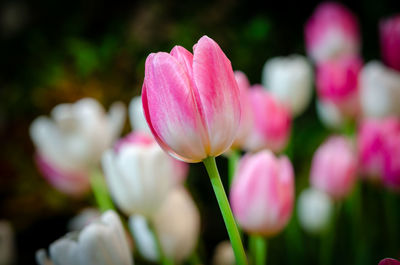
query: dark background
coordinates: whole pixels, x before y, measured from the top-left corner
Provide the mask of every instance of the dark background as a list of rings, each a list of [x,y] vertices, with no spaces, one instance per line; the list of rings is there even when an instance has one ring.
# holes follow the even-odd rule
[[[54,190],[39,174],[32,159],[34,149],[28,134],[30,124],[35,117],[48,113],[56,104],[75,101],[86,96],[95,97],[107,107],[114,101],[120,100],[127,104],[133,96],[140,94],[144,73],[144,61],[150,52],[167,51],[178,44],[190,49],[202,35],[207,35],[216,40],[232,62],[234,68],[245,72],[252,83],[260,83],[262,66],[268,58],[295,53],[305,54],[303,35],[303,26],[319,1],[289,1],[285,0],[257,2],[256,1],[182,1],[133,1],[125,3],[110,1],[1,1],[0,6],[0,177],[0,219],[10,220],[15,230],[18,264],[34,264],[34,251],[46,246],[66,232],[65,224],[77,211],[93,202],[91,195],[82,200],[74,200]],[[396,223],[399,212],[398,196],[364,183],[360,188],[363,193],[363,223],[359,225],[362,231],[357,238],[352,238],[351,203],[341,212],[332,249],[332,264],[377,264],[379,259],[387,256],[400,257],[400,233],[390,228],[389,222]],[[325,137],[331,133],[320,124],[315,113],[315,102],[311,102],[308,111],[294,121],[291,143],[286,152],[292,159],[296,173],[296,193],[308,185],[308,175],[312,154]],[[191,168],[188,185],[199,206],[202,216],[202,241],[199,251],[209,258],[216,243],[226,238],[225,230],[203,166],[195,163]],[[310,236],[301,231],[294,214],[288,229],[270,241],[268,259],[270,264],[317,264],[320,241],[317,237]],[[378,20],[400,11],[398,0],[343,2],[358,16],[362,35],[362,55],[365,61],[380,58],[378,31]],[[383,206],[386,196],[391,196],[397,206],[389,217]],[[226,159],[221,157],[218,161],[223,175],[226,175]],[[365,245],[360,259],[355,254],[359,244]],[[127,121],[124,133],[129,132],[130,128]]]

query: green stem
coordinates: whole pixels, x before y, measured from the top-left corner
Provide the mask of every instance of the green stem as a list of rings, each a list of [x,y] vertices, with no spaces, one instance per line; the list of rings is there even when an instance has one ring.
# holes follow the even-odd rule
[[[253,262],[254,265],[264,265],[268,263],[266,263],[267,255],[267,239],[259,235],[250,235],[249,240],[250,240],[249,245],[250,243],[250,250],[252,254]]]
[[[173,261],[168,258],[165,254],[158,235],[157,234],[155,227],[152,223],[153,222],[149,222],[149,224],[151,231],[152,231],[154,240],[156,244],[159,260],[159,262],[160,260],[162,265],[172,265],[174,264]]]
[[[234,252],[237,265],[247,265],[247,260],[241,240],[240,235],[233,216],[223,185],[221,181],[220,177],[215,160],[215,157],[209,157],[202,161],[206,168],[210,178],[214,192],[216,196],[227,230],[231,243]]]
[[[332,262],[332,253],[334,246],[335,235],[336,231],[335,232],[336,225],[339,215],[341,206],[338,202],[333,212],[329,226],[326,231],[327,232],[322,235],[322,239],[321,246],[322,248],[320,252],[321,256],[321,260],[319,264],[324,265],[330,265]]]
[[[228,179],[229,187],[231,187],[235,174],[238,162],[240,158],[240,152],[237,150],[235,149],[230,151],[232,152],[229,154],[228,163]]]
[[[111,199],[105,182],[104,177],[101,172],[98,168],[94,168],[91,172],[90,177],[90,181],[93,193],[97,204],[101,212],[103,212],[110,209],[115,209],[114,205]]]

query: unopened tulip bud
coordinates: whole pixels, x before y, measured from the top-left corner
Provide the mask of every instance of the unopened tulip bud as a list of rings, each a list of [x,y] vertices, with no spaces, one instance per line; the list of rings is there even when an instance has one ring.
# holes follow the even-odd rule
[[[194,54],[179,46],[175,46],[170,53],[161,52],[149,55],[146,61],[144,82],[142,92],[142,99],[145,116],[149,126],[155,138],[162,148],[171,155],[187,162],[200,162],[209,157],[215,157],[226,151],[232,144],[236,136],[240,121],[240,108],[239,91],[230,62],[216,42],[204,35],[193,48]]]
[[[50,245],[48,258],[45,250],[39,250],[36,254],[36,259],[39,265],[44,265],[72,264],[77,265],[113,265],[117,264],[126,265],[133,265],[133,262],[127,238],[121,222],[117,214],[113,211],[106,211],[98,222],[94,222],[87,226],[80,233],[70,233]]]
[[[347,8],[338,3],[328,2],[319,5],[307,22],[305,26],[305,38],[307,51],[309,55],[314,61],[318,63],[325,60],[340,57],[344,55],[354,54],[358,54],[360,47],[360,36],[357,19]]]
[[[259,234],[269,236],[276,234],[284,228],[288,221],[292,212],[294,197],[294,175],[291,163],[285,155],[277,159],[271,151],[265,150],[254,154],[248,154],[240,161],[238,169],[231,188],[230,199],[232,205],[232,209],[238,223],[244,230],[250,233]]]
[[[333,212],[333,202],[329,196],[323,192],[319,190],[313,188],[309,188],[302,191],[298,199],[297,208],[298,217],[301,225],[307,232],[314,233],[319,233],[325,230],[328,226],[330,222]]]
[[[325,192],[329,195],[336,199],[342,199],[350,193],[355,183],[357,175],[357,161],[355,152],[349,140],[340,136],[332,136],[318,148],[313,157],[311,171],[310,180],[313,187]]]
[[[102,163],[111,195],[118,207],[125,213],[129,215],[136,213],[148,216],[152,215],[162,204],[172,189],[186,177],[187,173],[187,165],[167,155],[154,140],[152,136],[142,133],[131,133],[116,144],[114,148],[105,152],[103,158]]]
[[[399,50],[400,44],[400,14],[395,15],[395,16],[385,19],[380,22],[380,33],[381,51],[384,62],[390,67],[400,72],[400,48]]]
[[[311,99],[312,93],[313,72],[310,64],[305,57],[298,55],[292,55],[287,57],[278,57],[268,60],[264,66],[262,78],[264,87],[266,88],[291,111],[294,116],[301,114],[307,107]]]

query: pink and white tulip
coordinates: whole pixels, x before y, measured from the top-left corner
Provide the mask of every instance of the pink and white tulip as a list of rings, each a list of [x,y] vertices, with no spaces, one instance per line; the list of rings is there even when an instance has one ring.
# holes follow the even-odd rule
[[[311,185],[315,188],[325,192],[333,198],[338,200],[343,198],[349,194],[354,186],[357,175],[357,161],[355,152],[352,145],[348,139],[340,136],[332,136],[327,140],[318,148],[313,157],[310,177]]]
[[[400,188],[400,118],[390,117],[382,120],[369,119],[362,122],[359,129],[358,134],[359,161],[361,170],[363,175],[371,179],[382,180],[388,187],[397,189]]]
[[[40,170],[47,180],[59,190],[68,194],[75,195],[81,195],[89,189],[88,176],[93,168],[97,166],[104,150],[110,147],[121,131],[125,121],[125,108],[122,103],[114,103],[107,114],[102,106],[96,100],[89,98],[84,98],[72,104],[61,104],[56,106],[51,113],[51,118],[45,117],[40,117],[34,120],[30,128],[30,135],[37,149],[36,161]]]
[[[362,67],[362,61],[357,57],[350,56],[352,57],[342,57],[322,62],[317,65],[316,78],[316,84],[318,95],[321,101],[328,101],[334,104],[344,113],[354,117],[359,111],[359,101],[358,97],[359,93],[359,74]]]
[[[351,55],[358,54],[360,49],[360,34],[357,19],[346,7],[338,3],[331,2],[327,2],[319,5],[307,22],[305,26],[305,37],[307,52],[312,59],[317,63],[330,59],[340,57],[344,55]]]
[[[385,19],[380,22],[380,36],[382,57],[384,62],[390,67],[400,72],[400,48],[399,50],[400,44],[400,14],[395,15],[395,16]]]
[[[235,139],[240,122],[240,106],[239,91],[230,62],[216,42],[207,36],[203,36],[193,48],[194,55],[181,46],[175,46],[169,54],[164,52],[150,54],[146,61],[144,82],[142,92],[142,99],[145,116],[149,126],[156,140],[164,150],[173,156],[187,162],[199,162],[211,156],[218,156],[227,150]]]
[[[313,70],[309,61],[304,56],[298,55],[292,55],[285,57],[276,57],[268,60],[265,64],[263,69],[262,82],[265,88],[269,91],[289,109],[294,116],[297,116],[304,112],[311,100],[312,92],[313,74]]]
[[[104,153],[102,163],[109,189],[112,197],[119,208],[126,214],[141,214],[146,216],[150,216],[156,212],[171,191],[186,178],[188,168],[186,164],[167,155],[154,140],[152,136],[142,133],[131,133],[116,144],[114,148],[109,150]]]
[[[239,225],[247,232],[269,236],[276,234],[283,229],[288,222],[291,215],[294,201],[294,173],[291,163],[287,157],[283,156],[279,158],[275,157],[273,153],[267,150],[253,154],[248,154],[240,161],[238,169],[231,188],[230,199],[233,212]]]
[[[363,68],[360,75],[360,98],[363,115],[369,117],[381,118],[395,115],[400,116],[400,106],[399,102],[400,98],[400,73],[383,65],[383,64],[377,61],[373,61],[366,64]]]
[[[283,150],[287,144],[290,135],[291,125],[291,116],[289,111],[283,104],[273,97],[273,95],[267,91],[260,85],[254,85],[249,92],[249,97],[252,109],[253,125],[251,132],[245,143],[245,149],[254,152],[267,148],[275,152],[279,152]]]

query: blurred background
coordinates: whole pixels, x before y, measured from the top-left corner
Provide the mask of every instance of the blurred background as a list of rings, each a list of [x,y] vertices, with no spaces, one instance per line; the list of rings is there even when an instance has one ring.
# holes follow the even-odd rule
[[[73,102],[84,97],[92,97],[98,100],[108,109],[111,103],[118,100],[128,105],[131,98],[140,94],[144,75],[144,63],[149,52],[168,51],[175,45],[179,44],[190,50],[201,36],[208,35],[218,43],[231,61],[234,69],[245,71],[251,83],[260,83],[262,67],[268,58],[296,53],[305,55],[304,25],[319,2],[287,0],[257,2],[233,0],[180,2],[168,1],[131,1],[127,3],[108,1],[1,1],[0,8],[0,132],[1,140],[0,163],[0,219],[8,220],[12,225],[15,237],[15,248],[16,264],[35,264],[34,253],[39,248],[47,247],[53,241],[66,233],[66,224],[78,211],[93,202],[93,198],[73,199],[55,190],[45,181],[36,168],[33,158],[34,148],[29,135],[29,127],[34,118],[40,115],[47,115],[55,105],[66,102]],[[398,195],[394,195],[393,205],[394,227],[389,226],[383,206],[384,190],[363,184],[363,223],[359,225],[363,235],[359,240],[369,242],[362,252],[362,264],[375,264],[385,256],[400,257],[400,207]],[[317,119],[314,100],[302,115],[294,120],[291,140],[287,150],[295,169],[297,193],[309,185],[309,174],[312,155],[317,148],[330,133]],[[192,164],[187,185],[200,209],[202,221],[201,231],[202,243],[200,247],[208,265],[215,245],[226,237],[225,229],[205,171],[201,164]],[[289,224],[282,233],[270,240],[268,258],[270,264],[318,264],[318,238],[304,233],[299,227],[295,212]],[[362,56],[365,61],[380,59],[378,21],[400,11],[400,2],[396,0],[342,1],[359,19],[362,41]],[[353,211],[350,204],[339,217],[333,249],[333,264],[354,264],[354,252],[357,247],[351,237],[352,225],[346,213]],[[226,159],[222,157],[218,159],[222,176],[226,175],[227,167]],[[126,121],[123,135],[132,130]]]

